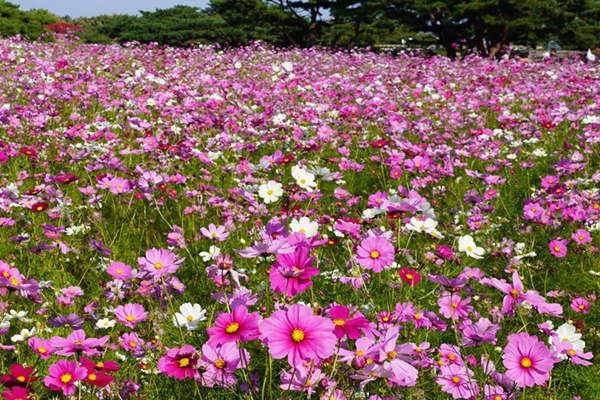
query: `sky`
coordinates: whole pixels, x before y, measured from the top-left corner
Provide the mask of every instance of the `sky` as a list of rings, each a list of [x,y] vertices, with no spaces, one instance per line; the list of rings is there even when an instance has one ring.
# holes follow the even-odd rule
[[[26,11],[32,9],[43,8],[59,16],[63,16],[67,15],[73,18],[77,18],[82,16],[89,17],[105,14],[120,14],[139,15],[138,10],[149,11],[153,11],[157,8],[162,9],[170,8],[176,5],[183,5],[204,8],[208,5],[209,0],[86,0],[8,0],[9,2],[19,5],[21,10]]]

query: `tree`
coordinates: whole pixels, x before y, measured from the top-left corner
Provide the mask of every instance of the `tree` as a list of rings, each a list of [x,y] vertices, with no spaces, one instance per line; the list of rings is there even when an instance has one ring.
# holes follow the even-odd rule
[[[310,0],[306,1],[286,0],[267,0],[267,2],[275,5],[282,11],[288,13],[295,18],[298,23],[306,29],[308,36],[310,46],[315,46],[317,43],[318,28],[323,27],[324,23],[323,16],[324,12],[332,7],[333,1],[327,0]]]
[[[19,9],[19,6],[6,1],[0,0],[0,34],[7,36],[13,36],[20,35],[35,39],[39,37],[46,31],[44,27],[45,24],[53,23],[58,21],[46,10],[34,10],[30,12],[26,12]]]

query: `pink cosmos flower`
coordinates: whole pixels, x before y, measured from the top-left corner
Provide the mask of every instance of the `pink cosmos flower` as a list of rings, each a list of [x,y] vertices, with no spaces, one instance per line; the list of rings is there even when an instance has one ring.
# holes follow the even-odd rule
[[[50,358],[50,356],[56,352],[56,348],[51,345],[49,340],[44,340],[33,337],[28,339],[28,343],[34,353],[38,354],[42,359],[46,360]]]
[[[86,339],[86,333],[82,330],[75,330],[66,338],[59,337],[55,336],[50,339],[50,345],[58,349],[63,349],[56,352],[57,355],[70,356],[74,354],[78,351],[82,351],[86,356],[95,356],[101,353],[93,348],[103,346],[108,341],[110,336],[107,335],[99,339],[91,338]]]
[[[450,394],[456,399],[462,398],[467,399],[473,398],[479,395],[479,389],[474,378],[473,377],[474,373],[463,365],[449,365],[440,367],[440,374],[435,379],[438,384],[442,385],[441,390]]]
[[[127,280],[132,270],[131,266],[125,264],[120,262],[113,262],[107,269],[107,273],[111,275],[113,278],[118,279],[125,281]]]
[[[54,391],[62,390],[64,395],[67,396],[74,394],[76,388],[74,383],[85,378],[87,375],[87,370],[82,367],[78,367],[75,361],[60,360],[55,364],[49,366],[49,375],[44,378],[44,382],[45,386]]]
[[[21,387],[17,386],[16,386],[11,389],[3,392],[2,395],[3,400],[25,400],[30,399],[30,397],[31,393],[30,393],[25,389]]]
[[[146,256],[138,258],[139,265],[147,271],[152,276],[160,278],[166,274],[172,274],[179,268],[181,264],[186,258],[178,259],[177,255],[168,250],[162,249],[158,250],[154,248],[146,251]]]
[[[582,244],[589,243],[593,240],[590,234],[587,230],[583,229],[580,229],[578,230],[572,234],[572,238],[576,243],[581,245]]]
[[[135,353],[145,352],[143,347],[145,344],[144,340],[139,337],[137,333],[133,332],[134,333],[124,333],[119,339],[121,346],[127,351],[131,350]]]
[[[64,288],[61,290],[64,295],[70,298],[74,298],[74,297],[83,295],[83,291],[80,289],[82,288],[76,287],[71,286],[67,288]]]
[[[319,270],[311,265],[315,257],[308,257],[310,251],[306,248],[298,248],[294,253],[280,254],[277,257],[277,262],[271,267],[269,277],[270,282],[275,292],[293,296],[302,292],[313,285],[313,283],[310,278],[319,274]]]
[[[555,347],[558,354],[569,355],[572,363],[587,366],[593,365],[594,364],[586,360],[593,359],[593,353],[591,352],[584,353],[582,350],[576,349],[573,346],[568,340],[562,340],[557,337],[553,337],[552,342]]]
[[[169,350],[167,354],[160,359],[157,367],[159,371],[170,377],[174,377],[177,379],[194,378],[198,373],[196,366],[199,358],[196,350],[193,346],[185,345],[179,349],[175,348]]]
[[[590,302],[584,298],[580,297],[573,300],[571,304],[571,307],[575,312],[588,313],[590,312]]]
[[[120,322],[124,324],[128,327],[133,329],[136,323],[142,322],[146,320],[148,314],[142,305],[135,303],[129,303],[124,306],[120,305],[116,308],[114,313],[117,318],[117,322]]]
[[[218,348],[214,348],[205,343],[202,348],[202,357],[201,362],[205,367],[207,371],[202,374],[201,381],[206,386],[211,387],[216,384],[222,386],[229,387],[235,384],[237,380],[233,374],[236,369],[240,368],[245,368],[249,365],[250,359],[250,353],[245,349],[240,349],[236,343],[229,342]]]
[[[263,321],[259,328],[261,334],[260,339],[268,348],[271,355],[276,359],[281,359],[287,356],[289,364],[293,367],[308,361],[329,357],[334,354],[337,339],[334,334],[335,324],[328,319],[314,315],[310,307],[293,303],[287,311],[283,310],[277,311],[270,317]]]
[[[567,253],[567,248],[565,244],[562,241],[558,240],[551,240],[549,244],[549,248],[552,254],[560,258],[565,257]]]
[[[375,272],[381,272],[387,266],[392,265],[395,253],[394,248],[384,237],[368,237],[363,240],[357,249],[357,254],[356,258],[358,263],[366,269],[371,269]]]
[[[217,227],[214,224],[210,223],[208,229],[204,227],[203,226],[200,230],[203,235],[208,238],[211,239],[218,241],[222,241],[226,240],[229,235],[229,233],[225,231],[225,226],[221,226]]]
[[[357,317],[352,319],[348,319],[350,312],[350,308],[341,305],[337,305],[330,308],[330,316],[335,326],[334,334],[339,339],[346,335],[352,340],[360,338],[362,335],[361,328],[369,326],[369,321],[363,317]]]
[[[461,301],[461,297],[459,293],[451,294],[447,292],[442,294],[438,300],[438,304],[440,308],[440,312],[443,316],[447,318],[451,318],[457,320],[462,319],[467,317],[469,312],[473,311],[473,307],[467,305],[472,300],[469,296],[465,300]]]
[[[544,343],[540,342],[536,336],[531,336],[525,332],[509,336],[508,340],[509,342],[504,351],[504,358],[503,363],[507,370],[506,375],[513,380],[517,382],[520,387],[528,387],[536,385],[543,385],[550,377],[549,372],[553,369],[554,363],[561,360],[553,357],[555,353],[548,349]]]
[[[404,355],[412,353],[414,345],[411,343],[404,343],[400,345],[396,344],[399,334],[399,326],[394,326],[387,331],[384,338],[380,341],[379,359],[385,362],[393,372],[393,381],[401,386],[411,386],[415,384],[418,377],[418,372],[410,363],[412,360]]]
[[[513,271],[513,283],[512,285],[503,280],[484,278],[480,280],[481,283],[488,286],[493,286],[507,295],[503,301],[501,312],[509,316],[513,317],[515,308],[525,301],[535,306],[538,306],[546,303],[544,298],[534,291],[523,292],[524,287],[518,275],[518,271]]]
[[[248,315],[248,309],[244,305],[240,305],[234,308],[233,313],[223,313],[218,316],[213,327],[206,329],[210,337],[207,343],[209,346],[218,347],[225,343],[252,340],[257,339],[259,334],[258,327],[258,322],[261,317],[257,312]]]

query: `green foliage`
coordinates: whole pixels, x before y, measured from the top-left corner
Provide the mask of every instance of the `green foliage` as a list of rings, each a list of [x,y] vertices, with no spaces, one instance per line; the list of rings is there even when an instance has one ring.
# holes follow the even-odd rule
[[[40,9],[34,10],[27,12],[20,10],[18,5],[13,4],[9,2],[0,0],[0,34],[4,36],[14,36],[19,35],[26,36],[32,39],[36,39],[42,35],[45,31],[44,26],[46,24],[57,22],[56,18],[46,10]]]

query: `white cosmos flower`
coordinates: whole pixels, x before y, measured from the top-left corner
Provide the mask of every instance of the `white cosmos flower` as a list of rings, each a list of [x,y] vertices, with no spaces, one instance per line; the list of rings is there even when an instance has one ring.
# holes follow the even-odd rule
[[[305,234],[306,238],[310,238],[314,236],[318,233],[318,222],[312,221],[307,217],[301,217],[300,220],[293,219],[290,224],[290,228],[292,232],[301,232]]]
[[[275,202],[282,196],[283,192],[283,186],[279,183],[274,181],[270,181],[265,184],[261,185],[258,193],[261,198],[263,198],[266,204],[270,203]]]
[[[293,166],[291,172],[293,177],[295,178],[296,182],[301,188],[311,192],[313,191],[313,187],[317,187],[317,183],[315,181],[315,175],[308,172],[302,168],[298,166]]]
[[[27,340],[35,335],[36,330],[34,327],[32,330],[24,329],[22,329],[21,333],[16,335],[12,335],[11,340],[14,342],[18,342],[22,341]]]
[[[114,327],[116,322],[115,320],[109,320],[108,318],[104,318],[99,320],[98,320],[96,324],[96,327],[100,329],[106,329]]]
[[[197,327],[198,323],[206,319],[206,311],[201,308],[199,304],[184,303],[184,304],[180,306],[180,313],[176,313],[176,314],[173,318],[174,325],[177,327],[186,327],[188,331],[194,331]]]
[[[576,332],[576,327],[570,324],[565,323],[556,330],[557,336],[560,341],[568,341],[572,345],[574,350],[579,350],[583,351],[585,347],[585,342],[581,338],[581,334]],[[552,345],[552,337],[549,337],[549,342],[552,350],[556,350],[555,346]],[[563,359],[568,357],[564,354],[558,354],[557,356]]]
[[[217,256],[221,253],[219,248],[213,245],[210,247],[208,252],[201,252],[198,256],[203,257],[203,261],[206,262],[210,260],[216,259]]]
[[[286,61],[281,64],[281,66],[282,68],[288,72],[294,71],[293,70],[294,67],[293,63],[289,62],[290,61]]]
[[[482,259],[482,256],[485,252],[483,248],[476,245],[471,235],[466,235],[459,238],[459,251],[467,253],[467,256],[478,259]]]
[[[9,313],[10,315],[10,319],[17,318],[22,322],[29,323],[33,322],[32,319],[26,318],[26,317],[28,313],[27,311],[21,311],[17,312],[17,311],[11,309]]]
[[[421,218],[412,217],[409,223],[405,225],[407,229],[412,231],[421,232],[431,233],[431,232],[435,231],[438,224],[438,222],[432,219],[428,218],[423,219]]]

